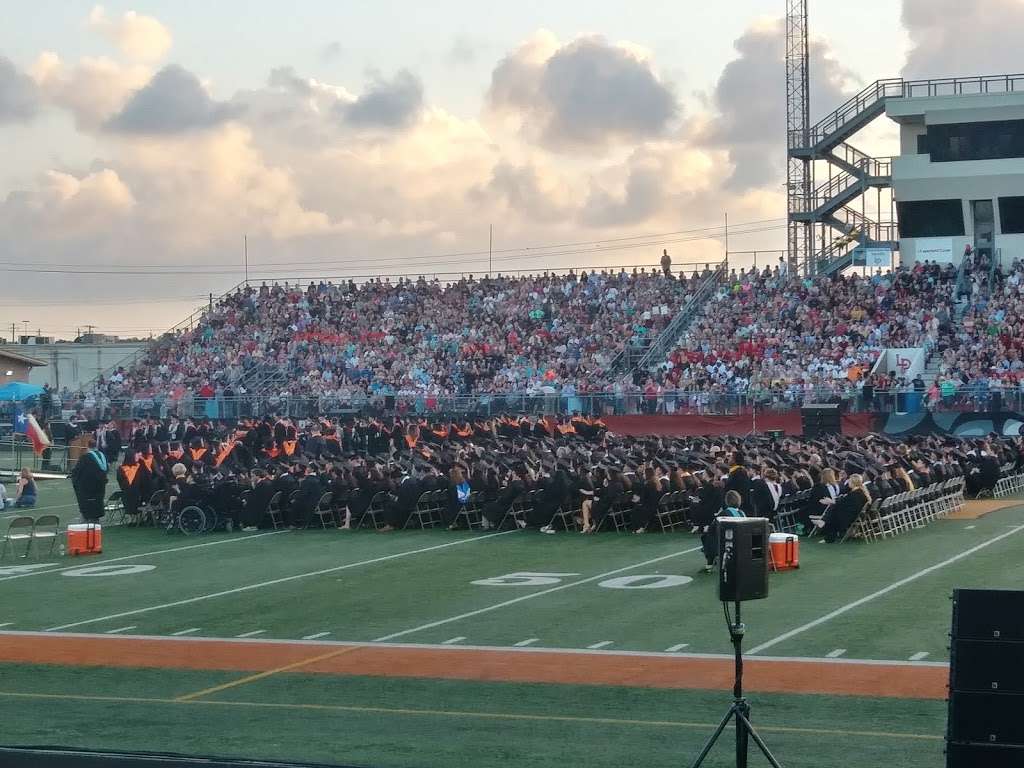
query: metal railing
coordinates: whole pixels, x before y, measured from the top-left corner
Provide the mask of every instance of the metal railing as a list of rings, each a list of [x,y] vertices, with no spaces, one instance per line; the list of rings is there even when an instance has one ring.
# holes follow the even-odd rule
[[[834,211],[830,217],[836,221],[829,221],[835,228],[843,230],[848,234],[855,229],[859,232],[864,234],[868,240],[879,242],[894,242],[899,240],[898,229],[898,223],[891,221],[876,221],[848,205],[844,205]],[[836,222],[842,226],[835,226]]]
[[[0,442],[0,472],[9,473],[15,473],[20,472],[22,468],[27,467],[35,473],[40,472],[51,472],[57,474],[66,474],[69,469],[68,462],[69,447],[64,444],[56,444],[46,449],[42,455],[35,454],[32,445],[24,435],[18,435],[8,434]]]
[[[868,86],[814,125],[805,136],[801,130],[790,131],[788,137],[789,149],[813,148],[836,134],[865,112],[876,108],[889,98],[906,98],[1020,92],[1024,89],[1024,74],[1008,74],[1006,75],[976,76],[955,78],[937,78],[918,80],[906,80],[902,78],[880,79]]]
[[[566,415],[574,413],[597,415],[677,414],[684,415],[727,415],[791,411],[811,403],[837,403],[845,413],[922,413],[926,411],[983,411],[991,409],[1021,412],[1024,407],[1024,390],[1016,388],[997,391],[971,385],[948,395],[908,390],[876,390],[869,398],[856,386],[839,385],[815,389],[792,388],[739,392],[688,390],[667,390],[653,395],[634,390],[579,394],[564,391],[488,393],[442,396],[421,395],[327,396],[212,397],[150,398],[115,400],[82,415],[102,419],[181,418],[228,420],[276,415],[297,418],[398,415],[485,417],[505,413],[544,415]]]
[[[712,273],[702,280],[700,285],[668,325],[655,339],[634,368],[640,369],[649,368],[654,361],[660,361],[664,359],[681,334],[703,306],[719,283],[724,279],[727,273],[728,262],[723,260]]]
[[[808,211],[813,211],[824,207],[834,200],[855,190],[859,192],[863,191],[876,180],[883,180],[891,177],[891,163],[888,159],[882,160],[869,158],[863,161],[864,165],[858,169],[858,173],[841,172],[819,186],[813,191],[810,201],[804,201],[808,207]]]

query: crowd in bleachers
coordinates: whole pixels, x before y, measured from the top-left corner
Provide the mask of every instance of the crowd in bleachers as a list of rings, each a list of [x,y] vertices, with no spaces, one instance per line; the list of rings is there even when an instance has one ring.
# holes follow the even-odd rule
[[[934,405],[964,402],[986,403],[997,397],[1002,401],[1010,398],[1017,402],[1024,389],[1024,262],[1016,261],[1006,269],[999,266],[969,269],[964,298],[966,302],[962,316],[949,343],[940,351],[939,374],[929,393],[929,402]]]
[[[203,397],[244,393],[248,373],[275,368],[283,374],[288,395],[315,396],[326,393],[341,398],[370,395],[437,396],[456,393],[525,391],[568,386],[580,391],[606,391],[612,384],[612,362],[627,344],[643,346],[667,325],[700,275],[678,276],[638,269],[633,271],[465,279],[450,283],[426,279],[356,283],[247,287],[220,300],[195,328],[157,343],[138,366],[114,373],[101,389],[108,396],[180,395],[187,391]]]
[[[625,348],[645,348],[670,323],[709,272],[677,275],[647,270],[466,279],[450,283],[427,279],[249,287],[220,299],[192,329],[160,338],[137,365],[118,370],[82,394],[63,393],[62,401],[86,412],[109,413],[111,404],[128,399],[144,405],[133,413],[163,415],[174,409],[183,414],[234,416],[247,414],[228,405],[213,414],[202,407],[259,393],[270,409],[306,415],[349,408],[382,408],[391,396],[399,411],[435,412],[453,410],[620,413],[651,412],[731,412],[752,406],[789,409],[806,401],[839,401],[863,410],[896,403],[895,393],[917,391],[931,408],[985,406],[994,396],[1017,408],[1024,393],[1024,359],[1021,354],[1024,266],[1018,262],[1007,270],[971,268],[959,282],[956,267],[926,262],[884,273],[805,277],[779,267],[729,272],[685,328],[674,349],[651,371],[615,364]],[[883,349],[924,346],[939,375],[911,380],[885,371],[868,376]],[[288,404],[304,398],[304,411]]]
[[[702,392],[769,393],[797,400],[809,391],[846,396],[855,393],[883,350],[904,347],[945,347],[953,333],[951,307],[955,291],[956,270],[931,264],[884,274],[788,278],[788,274],[777,269],[731,274],[684,333],[661,371],[662,387]]]

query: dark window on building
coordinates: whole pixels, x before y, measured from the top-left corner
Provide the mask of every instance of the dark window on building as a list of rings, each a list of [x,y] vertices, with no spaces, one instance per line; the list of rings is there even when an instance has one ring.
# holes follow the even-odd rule
[[[1005,197],[999,198],[999,206],[1001,225],[1001,232],[1004,234],[1024,234],[1024,196],[1016,196],[1014,197]]]
[[[945,162],[975,160],[1015,158],[1024,157],[1024,120],[1011,120],[953,124],[932,125],[928,127],[927,138],[924,144],[933,162]],[[920,153],[923,144],[919,138],[918,147]]]
[[[928,133],[924,133],[917,136],[917,154],[929,154],[928,137]]]
[[[899,222],[900,237],[964,236],[965,228],[962,203],[958,198],[948,200],[922,201],[906,201],[897,203]]]

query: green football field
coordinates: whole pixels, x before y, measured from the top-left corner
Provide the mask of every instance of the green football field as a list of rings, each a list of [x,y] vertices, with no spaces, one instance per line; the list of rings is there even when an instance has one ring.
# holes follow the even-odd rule
[[[45,744],[383,766],[686,765],[729,704],[728,680],[707,667],[728,669],[730,648],[714,577],[703,576],[697,538],[686,535],[488,533],[289,531],[190,537],[149,529],[107,527],[101,557],[5,559],[0,565],[0,717],[4,744]],[[941,760],[946,707],[934,685],[946,672],[951,589],[957,586],[1024,588],[1024,507],[1010,506],[975,520],[941,520],[896,540],[838,545],[803,541],[800,570],[773,574],[769,599],[744,605],[754,719],[786,766],[937,765]],[[66,482],[43,483],[39,510],[77,516]],[[928,678],[928,695],[901,694],[899,681]],[[707,765],[732,764],[727,743]]]

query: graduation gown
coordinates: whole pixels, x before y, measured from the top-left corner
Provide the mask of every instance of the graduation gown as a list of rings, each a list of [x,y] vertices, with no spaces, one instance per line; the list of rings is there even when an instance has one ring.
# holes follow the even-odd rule
[[[104,516],[104,505],[108,463],[105,456],[97,450],[90,450],[82,455],[71,472],[71,480],[78,504],[80,513],[85,520],[90,521],[98,520]]]

